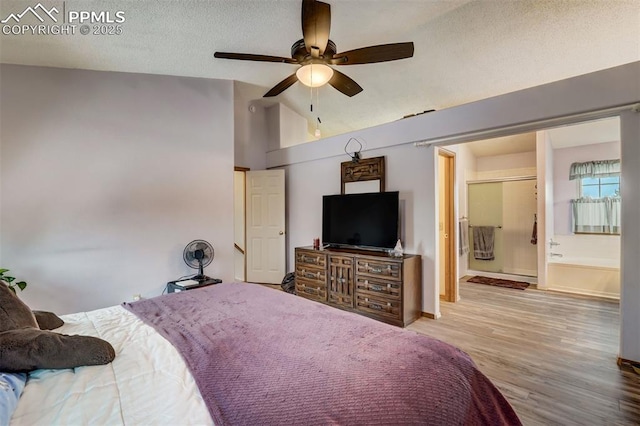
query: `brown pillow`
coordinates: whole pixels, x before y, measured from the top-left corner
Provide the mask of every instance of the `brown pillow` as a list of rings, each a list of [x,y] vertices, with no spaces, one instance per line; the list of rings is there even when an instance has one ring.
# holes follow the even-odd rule
[[[88,365],[98,365],[110,363],[115,357],[115,351],[109,343],[101,339],[88,336],[70,336],[40,329],[33,313],[5,284],[0,283],[0,371],[7,372],[25,372],[42,368],[52,369],[71,368]],[[42,317],[44,327],[53,326],[57,323],[55,314],[45,313]]]
[[[36,320],[38,325],[41,330],[53,330],[60,327],[64,324],[64,321],[55,314],[51,312],[41,311],[33,311]]]
[[[72,368],[83,366],[109,364],[115,357],[115,351],[109,343],[100,339],[88,336],[69,336],[49,331],[45,331],[33,328],[13,330],[0,333],[0,371],[9,372],[26,372],[38,369],[57,369]]]
[[[33,314],[27,305],[22,302],[3,282],[0,282],[0,332],[28,327],[33,327],[38,328],[38,324]]]

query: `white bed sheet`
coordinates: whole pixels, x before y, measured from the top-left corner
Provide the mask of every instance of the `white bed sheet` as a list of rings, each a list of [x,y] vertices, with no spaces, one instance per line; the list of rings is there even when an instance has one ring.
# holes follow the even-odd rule
[[[108,365],[59,370],[38,370],[30,373],[26,386],[11,421],[11,425],[140,425],[144,424],[163,425],[209,425],[213,423],[195,382],[181,357],[174,347],[153,329],[142,322],[133,314],[118,305],[94,311],[63,316],[65,325],[54,331],[66,334],[80,334],[98,337],[112,343],[116,353],[116,359]]]

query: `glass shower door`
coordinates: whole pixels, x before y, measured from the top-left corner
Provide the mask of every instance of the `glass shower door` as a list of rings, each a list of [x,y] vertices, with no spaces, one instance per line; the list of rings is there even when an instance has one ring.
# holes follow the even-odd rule
[[[473,270],[492,272],[503,272],[503,240],[502,236],[503,208],[503,189],[502,182],[489,182],[487,183],[470,183],[468,186],[468,208],[470,248],[469,261],[469,268]],[[476,259],[474,255],[474,228],[480,226],[489,226],[494,227],[494,260],[484,260]]]
[[[469,261],[469,269],[477,271],[496,272],[518,275],[531,276],[537,276],[537,251],[535,243],[532,243],[532,234],[537,205],[535,194],[536,190],[536,179],[521,179],[512,181],[468,183],[468,208],[470,248]],[[494,235],[494,260],[489,260],[476,259],[474,255],[474,246],[473,229],[479,226],[488,226],[493,227]]]

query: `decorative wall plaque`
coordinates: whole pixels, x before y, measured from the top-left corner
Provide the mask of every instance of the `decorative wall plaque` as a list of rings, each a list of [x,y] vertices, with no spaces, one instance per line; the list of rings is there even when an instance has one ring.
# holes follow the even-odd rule
[[[358,160],[357,162],[353,161],[341,162],[341,193],[345,194],[345,183],[375,180],[380,180],[380,192],[385,192],[385,156]]]

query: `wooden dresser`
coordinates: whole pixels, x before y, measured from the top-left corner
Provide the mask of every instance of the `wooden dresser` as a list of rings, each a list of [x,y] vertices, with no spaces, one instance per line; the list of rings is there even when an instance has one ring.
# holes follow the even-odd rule
[[[358,313],[387,323],[403,327],[419,318],[421,314],[421,290],[422,286],[421,255],[405,255],[401,257],[391,257],[384,253],[373,252],[362,250],[338,249],[323,249],[317,250],[310,247],[300,247],[295,249],[295,280],[296,292],[300,296],[346,310]]]

